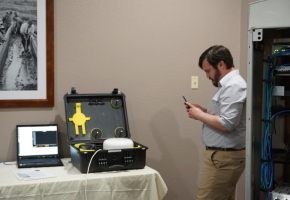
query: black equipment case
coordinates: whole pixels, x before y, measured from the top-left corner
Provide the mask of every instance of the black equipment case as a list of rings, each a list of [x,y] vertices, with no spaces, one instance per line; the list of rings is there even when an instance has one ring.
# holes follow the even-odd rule
[[[112,93],[80,94],[76,92],[75,88],[72,88],[70,93],[64,95],[64,99],[66,115],[67,133],[70,150],[72,164],[82,173],[85,173],[134,169],[141,169],[145,167],[146,161],[146,150],[149,148],[133,140],[133,148],[116,149],[108,150],[103,150],[103,142],[109,138],[130,138],[130,134],[126,108],[125,95],[115,88]],[[94,156],[92,160],[90,159]]]

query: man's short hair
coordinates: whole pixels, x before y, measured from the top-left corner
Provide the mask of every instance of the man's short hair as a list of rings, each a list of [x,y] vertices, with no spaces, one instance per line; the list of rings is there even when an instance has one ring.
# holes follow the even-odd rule
[[[199,63],[198,64],[200,68],[202,68],[202,64],[205,58],[209,63],[209,64],[213,66],[216,70],[218,62],[223,61],[225,64],[227,69],[234,67],[233,60],[233,58],[228,48],[225,47],[221,45],[215,45],[210,47],[202,53],[199,59]]]

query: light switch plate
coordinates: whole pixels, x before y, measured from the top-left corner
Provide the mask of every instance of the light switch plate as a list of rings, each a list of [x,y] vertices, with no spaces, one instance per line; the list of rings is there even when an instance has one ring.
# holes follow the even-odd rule
[[[191,89],[198,89],[198,76],[191,76]]]

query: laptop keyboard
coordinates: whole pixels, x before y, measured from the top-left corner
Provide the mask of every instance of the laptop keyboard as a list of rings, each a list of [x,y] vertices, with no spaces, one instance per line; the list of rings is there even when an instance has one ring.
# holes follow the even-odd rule
[[[35,163],[46,163],[44,164],[51,163],[59,163],[59,159],[53,158],[36,158],[34,159],[22,159],[21,162],[22,164]]]

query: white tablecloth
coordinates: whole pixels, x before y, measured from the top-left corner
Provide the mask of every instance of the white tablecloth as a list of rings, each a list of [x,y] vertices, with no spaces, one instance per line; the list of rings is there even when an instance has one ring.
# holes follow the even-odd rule
[[[69,158],[61,159],[65,167],[49,167],[41,168],[46,171],[55,175],[57,177],[50,178],[24,181],[26,180],[19,180],[13,173],[13,171],[28,170],[31,168],[26,168],[18,169],[16,165],[5,165],[0,162],[0,175],[1,179],[0,184],[0,199],[31,200],[84,200],[86,199],[91,200],[162,200],[167,191],[167,187],[159,173],[155,170],[147,166],[143,169],[107,172],[101,172],[86,174],[80,173],[70,162]]]

